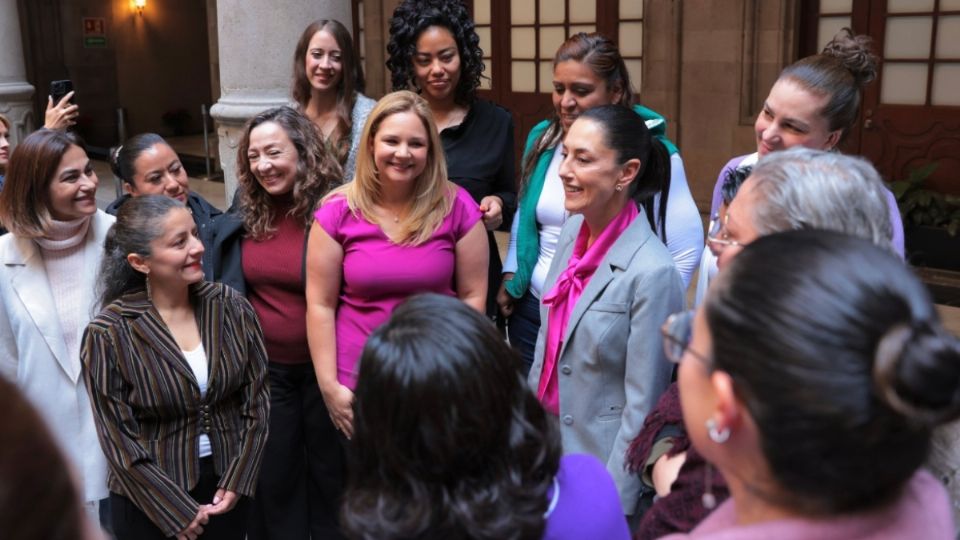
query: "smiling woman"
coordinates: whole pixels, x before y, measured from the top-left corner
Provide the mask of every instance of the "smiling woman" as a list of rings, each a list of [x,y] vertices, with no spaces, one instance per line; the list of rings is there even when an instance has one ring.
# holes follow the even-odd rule
[[[248,537],[252,540],[267,538],[337,538],[337,499],[342,483],[342,457],[336,434],[320,396],[308,349],[304,289],[304,258],[307,229],[320,200],[340,178],[340,165],[326,147],[313,123],[304,115],[289,107],[277,107],[258,114],[248,122],[237,149],[238,191],[235,204],[217,224],[213,261],[214,277],[246,293],[263,327],[271,388],[270,436],[265,449],[263,474],[259,482]]]
[[[104,211],[115,216],[122,205],[133,197],[151,194],[162,194],[178,200],[186,204],[198,229],[199,236],[206,250],[202,264],[208,278],[212,275],[212,262],[214,222],[222,213],[197,193],[190,191],[187,173],[175,151],[161,136],[153,133],[143,133],[130,138],[121,145],[111,151],[110,162],[113,173],[122,180],[125,194],[113,201]]]
[[[252,306],[229,286],[204,281],[200,262],[204,249],[188,209],[182,202],[160,195],[147,195],[130,200],[121,209],[105,241],[101,280],[103,309],[85,331],[81,354],[99,436],[110,466],[108,479],[115,537],[119,540],[203,537],[236,540],[246,536],[248,499],[254,493],[267,433],[268,393],[263,337]]]
[[[325,143],[343,168],[343,181],[348,182],[353,178],[360,135],[364,124],[375,102],[363,94],[365,83],[361,64],[349,33],[342,23],[336,20],[321,19],[309,24],[301,35],[294,52],[292,94],[301,111],[317,126]]]
[[[40,130],[26,137],[13,152],[0,198],[0,220],[11,233],[0,237],[0,373],[16,382],[45,419],[72,466],[80,474],[87,511],[96,519],[98,502],[106,498],[106,461],[97,439],[88,394],[80,379],[80,334],[98,305],[94,293],[97,270],[102,254],[102,243],[114,218],[96,209],[95,196],[98,180],[79,140],[62,132]]]
[[[482,211],[484,226],[488,229],[487,244],[489,261],[486,312],[491,318],[498,318],[495,296],[501,281],[502,266],[499,253],[492,231],[501,227],[514,211],[516,200],[514,156],[514,126],[510,112],[489,101],[478,99],[477,90],[484,67],[478,36],[466,7],[460,1],[438,0],[406,0],[398,5],[391,20],[387,67],[391,70],[393,90],[413,90],[426,100],[436,124],[445,156],[448,179],[469,192]]]
[[[414,93],[400,90],[382,98],[369,117],[361,144],[356,179],[331,193],[316,213],[307,250],[307,316],[310,351],[323,397],[336,427],[349,438],[352,432],[352,404],[360,354],[368,335],[389,318],[394,308],[413,294],[431,292],[456,297],[481,312],[486,298],[487,253],[480,210],[466,191],[447,180],[444,157],[427,103]]]

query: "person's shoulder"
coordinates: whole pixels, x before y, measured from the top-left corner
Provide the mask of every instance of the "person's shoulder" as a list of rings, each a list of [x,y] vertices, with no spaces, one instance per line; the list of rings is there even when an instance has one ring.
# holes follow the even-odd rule
[[[188,194],[188,198],[187,205],[195,215],[199,213],[211,218],[218,216],[224,212],[214,206],[203,197],[194,191],[190,191]]]
[[[354,106],[355,111],[365,115],[369,113],[376,105],[377,101],[359,92],[357,92],[355,97]]]
[[[115,199],[110,203],[107,206],[104,210],[107,214],[116,215],[122,205],[128,201],[131,197],[131,194],[125,193]]]

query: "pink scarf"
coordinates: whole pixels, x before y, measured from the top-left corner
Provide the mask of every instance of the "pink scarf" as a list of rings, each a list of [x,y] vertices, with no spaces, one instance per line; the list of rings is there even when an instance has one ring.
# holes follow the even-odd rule
[[[636,205],[628,202],[620,213],[607,225],[593,244],[588,248],[589,229],[585,221],[581,226],[567,267],[558,278],[553,288],[542,298],[542,303],[549,307],[545,348],[544,364],[538,386],[537,396],[547,411],[555,415],[559,415],[559,398],[556,366],[564,335],[573,309],[585,288],[609,249],[639,214]]]

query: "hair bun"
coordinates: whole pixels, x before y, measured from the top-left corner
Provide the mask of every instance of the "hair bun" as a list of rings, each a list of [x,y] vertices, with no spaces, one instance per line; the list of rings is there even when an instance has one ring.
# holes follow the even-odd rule
[[[941,324],[924,321],[914,326],[902,324],[893,327],[881,338],[875,354],[874,381],[878,395],[890,408],[916,423],[931,428],[960,416],[960,340],[942,328]]]
[[[109,157],[108,162],[112,172],[117,178],[122,178],[122,176],[119,164],[119,155],[123,147],[122,143],[120,146],[114,147],[110,149],[108,157]]]
[[[874,80],[878,72],[878,59],[872,50],[872,38],[866,35],[854,35],[850,28],[844,28],[839,32],[825,46],[821,54],[836,58],[851,72],[858,86],[862,86]]]

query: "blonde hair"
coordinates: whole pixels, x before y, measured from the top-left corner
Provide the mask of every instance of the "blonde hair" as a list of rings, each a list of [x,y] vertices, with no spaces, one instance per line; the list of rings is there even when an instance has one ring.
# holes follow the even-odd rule
[[[456,186],[448,181],[446,163],[440,139],[427,102],[415,93],[408,91],[396,91],[381,98],[368,117],[358,149],[355,179],[331,192],[323,199],[324,203],[336,196],[344,196],[352,213],[373,224],[380,225],[373,208],[380,202],[382,185],[373,157],[374,138],[383,120],[392,115],[411,111],[419,117],[427,133],[428,141],[427,161],[424,170],[416,180],[410,212],[399,222],[399,232],[390,238],[394,243],[402,245],[418,245],[428,240],[440,226],[452,207],[452,202],[456,194]]]

